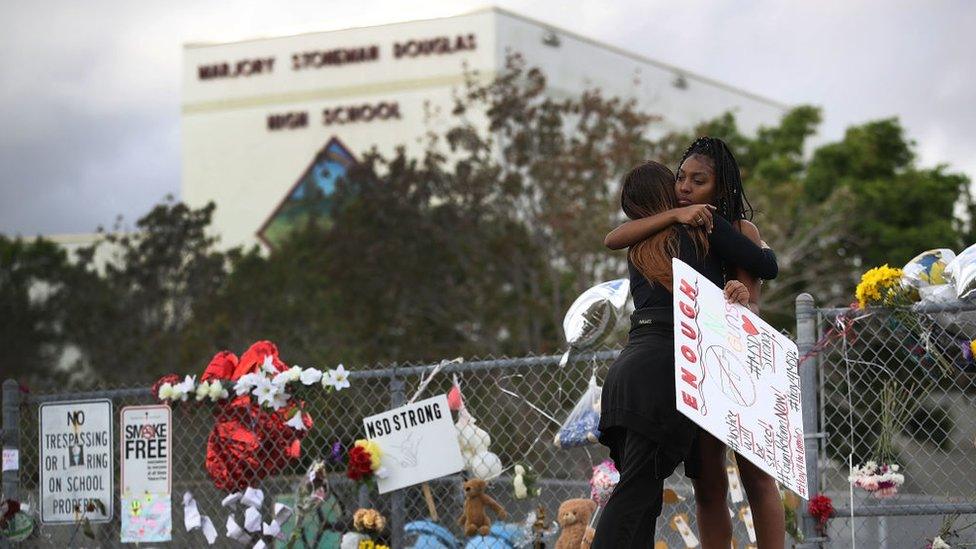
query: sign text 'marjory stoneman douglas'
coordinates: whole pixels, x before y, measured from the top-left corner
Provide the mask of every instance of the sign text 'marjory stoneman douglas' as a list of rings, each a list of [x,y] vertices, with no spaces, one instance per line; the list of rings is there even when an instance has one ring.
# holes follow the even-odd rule
[[[297,71],[379,61],[380,55],[380,47],[374,44],[364,46],[346,47],[296,52],[291,54],[291,70]],[[474,50],[477,48],[476,34],[460,34],[455,36],[445,36],[397,41],[392,44],[392,58],[398,59],[445,55]],[[197,75],[199,80],[208,80],[247,77],[274,73],[276,56],[246,58],[230,61],[221,61],[197,65]]]

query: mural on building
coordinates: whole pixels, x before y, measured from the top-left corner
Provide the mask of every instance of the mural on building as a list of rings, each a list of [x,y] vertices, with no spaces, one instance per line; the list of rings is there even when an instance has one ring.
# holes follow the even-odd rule
[[[354,155],[334,136],[317,155],[313,161],[298,179],[256,234],[268,247],[274,247],[279,243],[294,229],[308,223],[315,223],[327,228],[331,222],[333,199],[337,181],[346,175],[357,162]]]

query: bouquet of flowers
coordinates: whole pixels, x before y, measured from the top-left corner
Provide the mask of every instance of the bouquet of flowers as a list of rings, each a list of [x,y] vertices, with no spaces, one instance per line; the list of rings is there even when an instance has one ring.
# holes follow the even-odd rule
[[[348,454],[347,477],[355,481],[371,485],[375,482],[375,478],[386,478],[387,470],[381,465],[381,450],[376,442],[360,438],[350,449]]]
[[[881,499],[896,495],[899,487],[904,484],[905,478],[903,474],[899,473],[900,466],[896,464],[879,464],[874,461],[869,461],[863,465],[854,467],[849,478],[854,485],[870,493],[875,497]]]

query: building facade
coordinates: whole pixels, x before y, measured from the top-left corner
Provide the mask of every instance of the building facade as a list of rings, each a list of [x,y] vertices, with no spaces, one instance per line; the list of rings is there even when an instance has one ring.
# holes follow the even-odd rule
[[[488,80],[504,68],[509,52],[521,53],[529,65],[543,68],[552,94],[570,96],[598,87],[607,95],[635,98],[640,108],[663,117],[655,132],[689,128],[698,122],[732,110],[746,133],[777,121],[787,109],[786,105],[494,7],[454,17],[211,45],[191,44],[184,47],[182,114],[182,200],[195,207],[213,200],[217,205],[214,224],[224,247],[261,243],[270,246],[309,215],[328,213],[329,197],[336,181],[361,152],[375,146],[386,154],[401,145],[419,153],[423,135],[448,125],[455,90],[464,85],[466,70]]]

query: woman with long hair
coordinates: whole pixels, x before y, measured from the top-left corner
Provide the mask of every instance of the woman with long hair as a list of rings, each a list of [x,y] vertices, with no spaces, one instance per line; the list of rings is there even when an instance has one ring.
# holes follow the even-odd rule
[[[754,212],[745,194],[738,165],[728,145],[719,138],[700,137],[686,150],[679,165],[675,188],[679,208],[625,223],[607,235],[605,242],[609,248],[618,249],[658,237],[661,231],[670,231],[673,224],[688,224],[710,230],[713,223],[728,223],[756,244],[762,242],[757,228],[751,221]],[[698,529],[703,549],[728,549],[732,539],[732,524],[727,505],[728,483],[725,459],[727,451],[725,444],[702,430],[699,447],[700,474],[694,481]],[[775,479],[747,460],[737,455],[736,460],[742,482],[752,511],[758,544],[761,549],[780,549],[785,545],[785,518],[779,491]],[[737,280],[742,282],[748,290],[750,308],[757,313],[762,277],[742,261],[729,260],[722,267],[722,282]]]
[[[716,217],[710,234],[703,225],[695,227],[671,224],[631,246],[628,255],[628,266],[635,309],[627,344],[611,367],[603,387],[600,426],[600,442],[607,447],[622,476],[600,517],[592,548],[648,547],[653,545],[656,520],[661,511],[664,481],[683,460],[687,475],[696,477],[698,427],[677,410],[675,402],[672,258],[679,258],[724,288],[730,302],[745,303],[748,299],[747,287],[736,280],[724,285],[722,269],[723,262],[745,265],[758,277],[771,278],[777,275],[776,257],[737,232],[725,221]],[[630,219],[642,219],[674,209],[677,205],[673,173],[661,163],[648,162],[631,170],[624,178],[621,193],[621,207]]]

